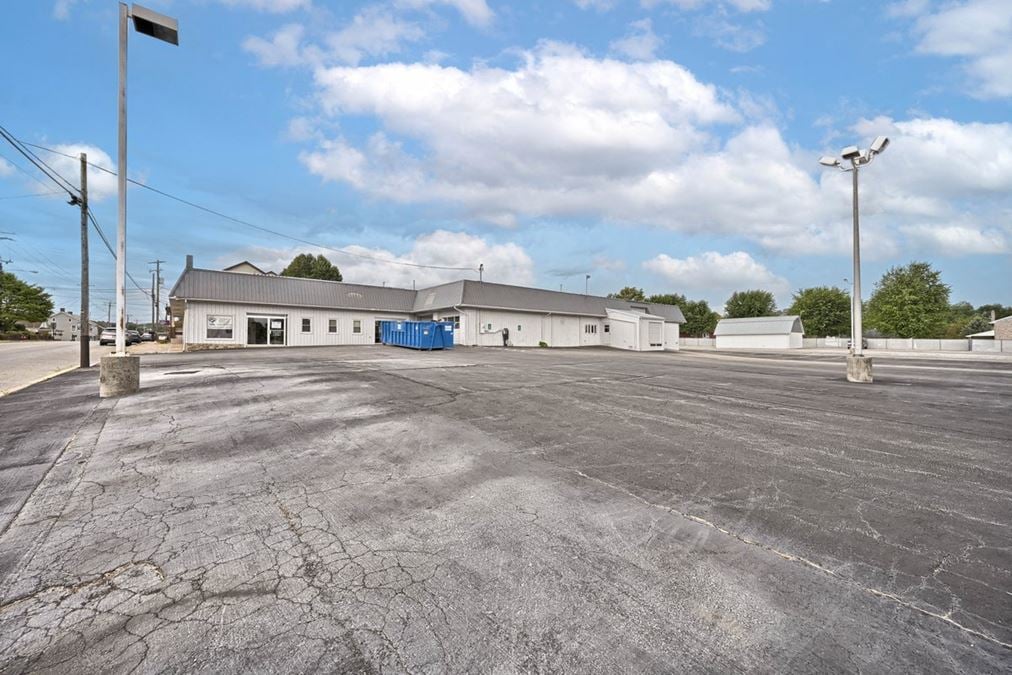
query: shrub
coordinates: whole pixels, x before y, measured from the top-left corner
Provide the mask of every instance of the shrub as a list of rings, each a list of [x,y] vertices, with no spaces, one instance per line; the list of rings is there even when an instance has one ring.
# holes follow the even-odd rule
[[[543,341],[539,341],[538,346],[542,348],[546,348],[549,346],[547,342]]]

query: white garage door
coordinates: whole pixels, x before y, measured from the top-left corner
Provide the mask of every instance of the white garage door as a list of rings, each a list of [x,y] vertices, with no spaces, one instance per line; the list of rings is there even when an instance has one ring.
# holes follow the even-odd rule
[[[661,322],[649,322],[648,327],[649,346],[663,346],[663,334],[662,336],[663,326]]]

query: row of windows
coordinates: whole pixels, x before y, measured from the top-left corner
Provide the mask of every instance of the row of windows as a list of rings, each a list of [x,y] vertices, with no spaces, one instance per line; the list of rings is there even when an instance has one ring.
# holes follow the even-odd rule
[[[230,315],[208,315],[206,321],[206,339],[230,340],[234,337],[233,326],[234,317]],[[301,322],[301,332],[306,333],[312,332],[312,322],[310,318],[302,317]],[[338,334],[338,320],[331,317],[328,321],[328,334]],[[352,323],[352,334],[362,334],[362,320],[356,318]]]
[[[308,333],[312,332],[312,319],[304,317],[301,320],[301,329],[303,333]],[[338,333],[338,320],[332,318],[328,320],[328,333],[334,334]],[[356,318],[353,322],[352,330],[353,334],[362,334],[362,321]]]

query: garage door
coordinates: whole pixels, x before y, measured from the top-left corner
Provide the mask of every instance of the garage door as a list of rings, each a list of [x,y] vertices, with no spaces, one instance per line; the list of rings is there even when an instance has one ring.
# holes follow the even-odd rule
[[[648,327],[649,346],[663,346],[663,339],[662,335],[663,329],[663,324],[659,322],[649,322]]]

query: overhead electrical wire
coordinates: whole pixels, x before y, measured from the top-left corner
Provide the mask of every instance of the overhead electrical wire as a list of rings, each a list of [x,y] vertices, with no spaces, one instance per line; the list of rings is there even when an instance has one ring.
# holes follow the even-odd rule
[[[411,267],[415,268],[477,272],[476,268],[469,267],[433,265],[386,259],[352,252],[297,237],[243,220],[177,196],[133,179],[127,178],[127,182],[160,195],[191,207],[244,226],[283,238],[334,252],[338,254],[381,263]],[[43,146],[27,142],[21,142],[25,145],[66,157],[76,160],[74,156]],[[112,175],[117,175],[116,171],[88,162],[89,166]]]

